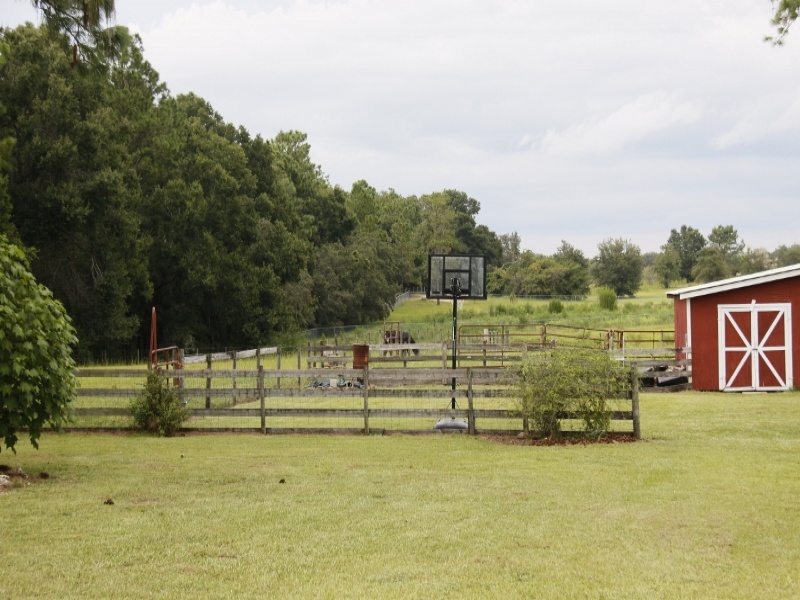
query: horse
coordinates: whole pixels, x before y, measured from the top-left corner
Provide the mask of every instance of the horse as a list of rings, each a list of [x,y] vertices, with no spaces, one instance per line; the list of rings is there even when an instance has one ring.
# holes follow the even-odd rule
[[[413,344],[417,342],[413,337],[410,332],[393,330],[384,330],[384,344]],[[401,355],[408,355],[408,349],[401,349]],[[414,349],[412,350],[415,355],[419,355],[419,349]],[[387,351],[383,352],[385,356]]]

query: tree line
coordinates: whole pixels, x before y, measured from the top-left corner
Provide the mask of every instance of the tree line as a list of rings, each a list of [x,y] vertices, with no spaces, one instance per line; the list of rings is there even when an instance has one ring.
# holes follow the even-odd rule
[[[419,196],[404,196],[392,190],[379,191],[361,179],[348,190],[331,184],[320,167],[312,162],[306,133],[287,130],[268,140],[225,121],[205,99],[193,94],[172,95],[145,58],[141,40],[122,26],[102,29],[103,6],[85,18],[85,3],[39,1],[47,22],[0,30],[0,233],[24,250],[33,273],[63,305],[77,329],[80,355],[88,357],[123,348],[146,348],[151,306],[157,306],[162,342],[203,348],[240,347],[287,341],[306,328],[365,323],[386,318],[397,292],[424,286],[429,252],[486,255],[490,292],[523,295],[586,295],[591,284],[609,287],[622,296],[636,293],[648,273],[667,286],[674,280],[699,281],[800,261],[800,247],[781,247],[773,253],[746,249],[731,226],[715,228],[707,239],[691,226],[674,230],[659,254],[644,254],[628,239],[603,240],[592,260],[565,241],[550,257],[522,250],[518,233],[499,235],[477,221],[481,203],[460,190],[445,190]]]
[[[320,167],[312,162],[306,134],[295,131],[282,132],[268,140],[225,121],[206,100],[193,94],[172,95],[144,56],[141,40],[119,27],[113,45],[92,44],[90,53],[61,27],[26,25],[0,32],[3,62],[0,68],[0,159],[3,165],[0,187],[0,234],[26,250],[33,274],[63,304],[77,329],[81,353],[92,355],[122,347],[146,348],[151,305],[158,307],[160,338],[170,343],[208,347],[239,347],[278,342],[306,328],[369,322],[386,317],[398,291],[423,286],[429,252],[485,254],[489,265],[500,264],[503,249],[500,237],[477,221],[481,203],[461,191],[447,190],[419,196],[403,196],[391,190],[379,192],[362,179],[347,190],[330,184]]]
[[[666,289],[676,284],[698,284],[800,263],[800,244],[782,245],[771,252],[763,248],[750,248],[739,237],[738,231],[732,225],[720,225],[713,228],[707,238],[695,227],[684,225],[677,229],[672,229],[668,238],[658,252],[643,253],[637,245],[624,238],[608,239],[598,243],[598,253],[591,259],[565,241],[552,256],[537,254],[527,250],[520,251],[518,245],[505,246],[504,257],[513,256],[513,260],[491,271],[487,284],[489,293],[512,294],[518,296],[583,296],[588,294],[592,285],[612,289],[618,296],[630,296],[635,294],[645,282],[659,284]]]

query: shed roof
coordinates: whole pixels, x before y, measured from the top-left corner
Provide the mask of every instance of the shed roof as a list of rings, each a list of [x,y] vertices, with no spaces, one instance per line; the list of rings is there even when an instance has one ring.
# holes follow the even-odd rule
[[[726,291],[744,288],[761,284],[800,276],[800,263],[783,267],[736,277],[669,291],[666,297],[684,299],[714,294]]]

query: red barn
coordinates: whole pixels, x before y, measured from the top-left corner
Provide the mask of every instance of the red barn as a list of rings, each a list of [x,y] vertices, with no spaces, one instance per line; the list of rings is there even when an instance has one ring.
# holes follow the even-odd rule
[[[675,345],[690,348],[692,363],[692,387],[697,390],[756,391],[788,390],[794,388],[793,373],[800,369],[800,355],[793,352],[794,347],[800,348],[800,323],[793,325],[792,314],[800,314],[800,264],[671,291],[666,295],[674,299]]]

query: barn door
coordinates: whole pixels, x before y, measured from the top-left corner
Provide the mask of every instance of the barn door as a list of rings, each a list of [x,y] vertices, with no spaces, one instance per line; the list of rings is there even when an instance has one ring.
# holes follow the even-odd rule
[[[729,391],[768,390],[785,390],[793,388],[791,334],[791,307],[790,303],[772,304],[753,304],[746,305],[718,305],[719,339],[719,389]]]

